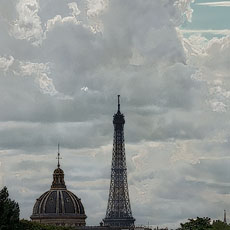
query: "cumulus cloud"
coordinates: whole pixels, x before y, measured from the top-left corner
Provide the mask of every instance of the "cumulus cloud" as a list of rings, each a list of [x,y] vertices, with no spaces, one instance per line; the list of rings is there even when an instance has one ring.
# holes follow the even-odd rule
[[[106,9],[107,6],[108,8],[109,1],[107,0],[88,0],[87,3],[87,15],[90,17],[94,16],[98,16],[101,13]]]
[[[42,93],[48,94],[52,96],[59,94],[56,90],[52,79],[47,76],[51,73],[50,72],[49,63],[35,63],[16,60],[15,61],[14,57],[10,56],[9,58],[1,57],[0,60],[0,70],[1,70],[5,73],[8,71],[12,72],[15,76],[26,77],[34,77],[35,82],[38,84],[40,89]]]
[[[220,7],[230,7],[230,1],[219,1],[217,2],[212,2],[198,3],[195,4],[203,6]]]
[[[26,63],[20,62],[19,65],[20,72],[17,74],[24,76],[31,76],[35,75],[36,81],[38,81],[38,83],[42,92],[50,94],[52,96],[57,94],[57,92],[53,84],[53,80],[48,77],[49,71],[49,69],[48,64],[38,63],[24,62]]]
[[[25,39],[32,42],[32,44],[37,45],[41,44],[44,35],[43,30],[41,23],[40,17],[38,16],[39,6],[39,1],[37,0],[19,0],[17,3],[16,8],[18,15],[18,19],[17,19],[13,22],[12,23],[12,28],[11,32],[13,36],[17,39]]]
[[[5,72],[6,72],[13,63],[14,62],[14,58],[11,56],[7,58],[3,57],[0,57],[0,69]]]
[[[187,19],[190,23],[192,19],[192,17],[193,10],[190,5],[190,4],[194,2],[196,0],[187,1],[181,0],[177,0],[179,1],[175,1],[175,3],[174,3],[182,13],[181,15],[183,16],[181,17],[186,16]]]
[[[229,36],[221,38],[215,38],[208,40],[200,35],[194,35],[184,40],[185,50],[186,50],[189,63],[199,69],[196,75],[202,76],[202,81],[206,83],[208,89],[209,95],[208,103],[209,103],[213,111],[218,112],[226,112],[229,107],[229,82],[227,78],[229,70],[229,65],[227,64],[229,57]]]
[[[72,11],[71,16],[62,17],[61,15],[56,15],[53,19],[49,19],[47,22],[46,29],[46,33],[50,31],[54,26],[55,28],[55,24],[71,23],[75,24],[79,24],[81,22],[77,20],[77,16],[81,13],[78,7],[76,2],[73,2],[68,4],[69,9]]]
[[[215,35],[220,35],[225,36],[230,35],[230,30],[226,29],[222,30],[209,29],[203,30],[194,30],[184,29],[180,31],[185,34],[209,34],[213,35],[217,36]]]

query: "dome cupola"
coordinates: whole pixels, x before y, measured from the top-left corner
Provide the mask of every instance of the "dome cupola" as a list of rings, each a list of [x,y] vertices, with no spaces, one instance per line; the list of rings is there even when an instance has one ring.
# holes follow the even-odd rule
[[[60,158],[61,160],[59,151],[58,149],[58,158],[57,156],[58,161],[57,168],[54,170],[53,175],[53,181],[51,187],[51,189],[66,189],[64,178],[64,172],[60,167]],[[59,150],[59,147],[58,148]]]
[[[60,167],[60,161],[59,144],[58,146],[58,158],[57,156],[58,162],[57,167],[54,171],[53,176],[53,181],[50,190],[41,195],[36,201],[33,209],[33,213],[31,216],[32,221],[48,224],[58,225],[65,226],[85,226],[85,220],[87,217],[85,214],[84,208],[82,204],[81,199],[67,189],[65,184],[64,177],[64,171]]]

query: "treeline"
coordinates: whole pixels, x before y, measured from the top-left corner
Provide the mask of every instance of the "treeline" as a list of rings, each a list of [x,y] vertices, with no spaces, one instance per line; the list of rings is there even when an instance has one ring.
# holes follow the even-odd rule
[[[56,226],[46,225],[25,220],[20,220],[19,217],[20,211],[18,203],[17,203],[9,198],[9,194],[7,189],[5,186],[0,192],[0,230],[72,230],[72,228],[70,227],[60,227]]]
[[[187,219],[189,220],[185,223],[180,223],[181,227],[176,229],[177,230],[230,230],[230,225],[219,220],[215,221],[212,221],[210,218],[206,217],[202,218],[198,217],[195,219]],[[167,228],[156,228],[153,230],[170,230]]]
[[[181,227],[176,230],[230,230],[230,225],[219,220],[215,221],[211,221],[211,219],[207,217],[201,218],[197,217],[196,219],[189,219],[188,222],[184,223],[181,223]]]
[[[73,230],[73,228],[69,227],[62,227],[50,225],[46,225],[42,224],[29,221],[25,220],[21,220],[20,219],[18,227],[19,226],[18,230]]]
[[[73,228],[69,227],[61,227],[49,225],[45,225],[25,220],[20,220],[19,217],[20,211],[18,203],[17,203],[9,198],[9,194],[7,189],[5,186],[0,192],[0,230],[73,230]],[[230,230],[230,225],[221,221],[211,221],[211,219],[207,217],[201,218],[197,217],[196,219],[190,219],[185,223],[180,223],[181,227],[176,230]],[[156,229],[160,230],[162,229],[158,228]]]
[[[26,220],[18,220],[17,222],[13,223],[4,223],[0,225],[0,230],[73,230],[73,228],[69,227],[62,227],[50,225],[46,225],[34,222],[33,222]]]

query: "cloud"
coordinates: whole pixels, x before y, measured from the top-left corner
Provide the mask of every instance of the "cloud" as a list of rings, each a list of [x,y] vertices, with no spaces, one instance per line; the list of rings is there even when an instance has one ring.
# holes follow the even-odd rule
[[[13,63],[14,62],[14,58],[12,56],[8,57],[10,58],[0,57],[0,70],[4,71],[5,73]]]
[[[87,3],[87,16],[92,17],[98,16],[100,14],[108,7],[109,3],[109,1],[107,0],[88,0]]]
[[[196,0],[188,1],[178,0],[180,1],[176,1],[174,4],[179,8],[182,13],[183,11],[182,15],[185,15],[188,21],[191,22],[192,18],[193,9],[191,8],[190,4],[194,2]]]
[[[68,5],[71,10],[72,8],[72,15],[76,17],[77,16],[81,13],[78,7],[76,2],[71,2],[73,3],[69,3]]]
[[[12,23],[12,27],[11,34],[17,39],[25,39],[29,41],[31,41],[32,44],[37,45],[41,44],[44,35],[43,30],[41,23],[40,17],[38,16],[39,8],[39,4],[38,0],[31,0],[33,1],[27,0],[19,0],[16,6],[17,11],[18,15],[18,19],[17,19]]]
[[[223,30],[195,30],[181,29],[183,30],[179,30],[184,34],[206,34],[221,35],[226,36],[230,35],[230,30],[227,29]]]
[[[47,93],[51,95],[52,96],[56,95],[58,93],[55,88],[53,83],[52,79],[49,78],[48,75],[50,73],[49,69],[48,64],[41,63],[21,62],[20,61],[19,66],[20,72],[17,74],[24,76],[31,76],[35,75],[36,81],[38,81],[38,83],[42,92],[46,94]]]
[[[87,91],[89,90],[88,87],[82,87],[81,90],[86,92]]]
[[[208,40],[199,35],[197,36],[192,36],[188,39],[184,39],[185,43],[185,46],[192,47],[192,50],[187,49],[187,53],[189,58],[189,63],[199,68],[199,72],[197,72],[198,75],[202,75],[202,81],[206,82],[209,94],[209,98],[208,102],[214,112],[226,112],[229,108],[228,97],[229,99],[229,81],[225,78],[228,76],[229,66],[226,61],[228,60],[229,56],[229,43],[230,41],[229,36],[224,37],[219,39],[215,38]]]
[[[53,19],[49,19],[46,24],[46,33],[50,31],[54,26],[55,28],[55,24],[71,23],[75,24],[79,24],[81,22],[79,21],[78,21],[77,17],[81,12],[78,7],[76,2],[71,2],[73,3],[68,3],[68,6],[71,11],[72,11],[71,16],[62,17],[61,15],[56,15]]]
[[[51,95],[52,96],[59,94],[56,90],[54,85],[52,79],[47,76],[51,73],[50,72],[49,63],[43,64],[45,63],[35,63],[16,60],[15,61],[14,57],[10,56],[8,59],[4,57],[0,57],[0,70],[2,70],[5,74],[8,70],[16,76],[25,77],[34,77],[35,82],[38,84],[40,89],[42,93]]]
[[[196,3],[196,5],[206,6],[217,7],[230,7],[230,1],[219,1],[217,2],[210,2],[200,3]]]

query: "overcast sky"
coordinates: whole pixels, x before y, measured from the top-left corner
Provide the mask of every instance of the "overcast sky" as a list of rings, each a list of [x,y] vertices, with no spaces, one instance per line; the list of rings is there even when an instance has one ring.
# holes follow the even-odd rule
[[[20,203],[21,218],[29,219],[36,198],[49,189],[52,181],[52,173],[56,166],[57,142],[61,144],[61,166],[65,172],[65,180],[68,188],[81,198],[87,215],[87,225],[97,225],[105,216],[109,188],[113,130],[112,117],[117,107],[117,94],[121,94],[121,109],[126,118],[125,131],[129,189],[132,209],[137,225],[142,224],[176,227],[188,218],[208,216],[215,219],[223,217],[223,209],[227,210],[228,221],[230,221],[230,57],[230,1],[153,0],[0,0],[0,187],[7,185],[11,197]]]

